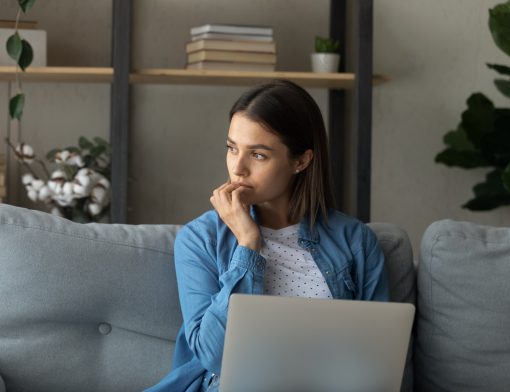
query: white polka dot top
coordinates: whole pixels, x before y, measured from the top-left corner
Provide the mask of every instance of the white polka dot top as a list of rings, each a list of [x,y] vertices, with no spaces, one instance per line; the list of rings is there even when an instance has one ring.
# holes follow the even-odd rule
[[[260,253],[266,260],[266,265],[264,281],[264,294],[294,297],[321,298],[333,298],[327,284],[310,253],[298,246],[298,239],[299,223],[282,229],[276,230],[264,227],[260,227],[263,240]]]

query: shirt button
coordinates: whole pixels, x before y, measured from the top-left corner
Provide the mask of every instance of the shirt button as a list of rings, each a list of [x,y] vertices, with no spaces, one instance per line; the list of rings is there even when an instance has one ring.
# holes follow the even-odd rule
[[[99,331],[102,335],[106,335],[110,333],[112,329],[111,325],[107,323],[100,323],[98,327]]]

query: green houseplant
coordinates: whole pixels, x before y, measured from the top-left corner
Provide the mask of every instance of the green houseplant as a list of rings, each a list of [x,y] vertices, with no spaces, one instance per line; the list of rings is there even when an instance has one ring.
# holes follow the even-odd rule
[[[444,137],[444,142],[447,147],[435,157],[435,161],[450,166],[455,166],[467,169],[482,167],[489,168],[485,181],[473,186],[474,197],[461,207],[474,211],[490,210],[505,205],[510,205],[510,108],[497,108],[490,99],[480,92],[471,95],[467,100],[467,109],[462,113],[460,122],[456,129],[449,131]],[[495,44],[505,53],[510,56],[510,0],[495,6],[489,10],[489,27]],[[497,72],[500,76],[494,82],[499,92],[510,99],[510,67],[505,65],[487,64],[489,68]]]
[[[339,46],[339,41],[331,38],[316,36],[315,39],[315,53],[311,54],[312,72],[337,72],[340,60],[340,55],[338,54]]]

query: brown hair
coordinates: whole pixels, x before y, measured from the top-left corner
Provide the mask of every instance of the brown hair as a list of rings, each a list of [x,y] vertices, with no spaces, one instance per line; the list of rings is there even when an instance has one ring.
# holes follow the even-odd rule
[[[230,111],[230,119],[239,112],[263,126],[271,132],[279,136],[288,149],[291,158],[297,158],[310,148],[313,152],[313,158],[308,167],[297,175],[292,185],[288,217],[290,221],[298,221],[304,216],[308,214],[312,230],[320,213],[327,222],[328,208],[334,208],[330,165],[325,127],[319,107],[307,91],[293,82],[278,79],[254,87],[244,93],[234,104]]]

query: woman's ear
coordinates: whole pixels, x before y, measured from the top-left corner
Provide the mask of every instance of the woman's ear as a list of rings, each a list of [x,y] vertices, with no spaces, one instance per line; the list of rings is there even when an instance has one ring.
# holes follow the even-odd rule
[[[297,160],[295,169],[298,173],[302,171],[308,167],[313,158],[313,152],[311,149],[307,149]]]

